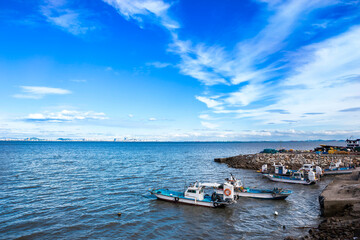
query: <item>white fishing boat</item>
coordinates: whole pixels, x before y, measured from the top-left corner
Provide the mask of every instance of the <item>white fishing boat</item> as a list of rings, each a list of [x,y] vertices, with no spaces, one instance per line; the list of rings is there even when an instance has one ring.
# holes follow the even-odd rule
[[[237,198],[242,197],[254,198],[263,199],[274,199],[278,200],[287,198],[292,192],[290,190],[280,189],[282,188],[264,189],[260,189],[254,188],[244,187],[241,181],[241,180],[236,179],[231,173],[231,175],[230,179],[224,179],[227,181],[224,183],[229,183],[233,185],[234,187],[234,193]],[[224,184],[223,184],[216,186],[216,193],[220,194],[224,194],[224,187],[223,189]]]
[[[278,175],[274,174],[270,174],[264,175],[268,178],[273,181],[280,182],[289,183],[302,184],[306,185],[315,184],[317,180],[314,172],[312,171],[310,171],[305,174],[304,171],[295,171],[297,172],[293,172],[290,176]]]
[[[306,172],[312,171],[314,172],[317,179],[319,179],[324,173],[321,167],[317,166],[316,167],[313,163],[311,164],[303,164],[303,165],[299,170],[299,171],[303,171],[302,170]]]
[[[297,170],[292,170],[285,168],[287,167],[281,164],[275,164],[275,163],[271,166],[273,166],[273,171],[274,171],[276,175],[283,175],[288,176],[293,175],[291,174]],[[263,164],[265,165],[262,165],[262,169],[258,171],[264,175],[270,174],[271,172],[269,168],[268,170],[267,164]]]
[[[183,192],[179,192],[166,189],[155,189],[150,191],[150,193],[155,195],[158,199],[172,202],[177,203],[181,203],[194,205],[208,207],[222,207],[236,202],[234,198],[234,186],[230,184],[224,184],[224,191],[226,191],[226,194],[220,195],[214,192],[211,196],[205,193],[205,187],[214,187],[213,185],[209,185],[198,183],[200,182],[196,182],[191,185]]]
[[[341,161],[340,159],[337,163],[335,163],[331,162],[329,168],[324,169],[324,175],[332,175],[347,174],[351,174],[355,168],[355,167],[350,166],[348,167],[340,167]]]

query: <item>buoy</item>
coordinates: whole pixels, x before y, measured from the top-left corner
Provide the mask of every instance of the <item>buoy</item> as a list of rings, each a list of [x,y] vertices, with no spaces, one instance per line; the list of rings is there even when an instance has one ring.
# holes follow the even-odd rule
[[[275,210],[274,215],[278,216],[278,212],[276,211]]]
[[[119,217],[123,214],[119,212],[119,213],[116,214],[118,215]]]

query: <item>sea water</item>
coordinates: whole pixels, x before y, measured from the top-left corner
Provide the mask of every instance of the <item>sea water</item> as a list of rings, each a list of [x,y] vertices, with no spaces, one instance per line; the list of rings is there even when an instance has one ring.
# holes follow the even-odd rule
[[[308,186],[271,182],[253,170],[233,169],[224,164],[214,163],[214,158],[258,152],[265,148],[314,149],[320,142],[266,142],[244,143],[187,143],[95,142],[0,142],[0,239],[138,239],[281,239],[288,235],[295,236],[306,234],[308,227],[315,226],[320,222],[318,196],[332,178],[324,178],[319,184]],[[231,173],[242,180],[245,186],[271,189],[276,186],[294,191],[286,200],[262,200],[242,198],[236,203],[225,208],[209,208],[165,202],[151,198],[148,189],[161,188],[183,191],[186,185],[195,181],[221,183]],[[278,211],[278,217],[273,213]]]

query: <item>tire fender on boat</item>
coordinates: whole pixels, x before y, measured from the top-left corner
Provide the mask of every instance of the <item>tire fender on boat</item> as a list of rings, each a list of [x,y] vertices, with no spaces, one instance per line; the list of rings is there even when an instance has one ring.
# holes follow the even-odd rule
[[[310,180],[308,179],[305,181],[308,183],[310,183]]]
[[[175,202],[178,202],[179,200],[178,196],[177,198],[176,196],[174,199]]]
[[[219,205],[219,203],[217,202],[213,202],[213,206],[216,207],[220,206]]]
[[[271,193],[271,194],[274,199],[276,197],[276,193],[274,192]]]

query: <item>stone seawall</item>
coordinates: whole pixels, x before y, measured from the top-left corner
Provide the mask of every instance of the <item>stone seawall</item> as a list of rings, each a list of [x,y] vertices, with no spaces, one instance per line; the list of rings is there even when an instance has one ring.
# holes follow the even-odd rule
[[[313,163],[323,168],[328,166],[332,161],[336,163],[339,159],[345,164],[349,163],[354,164],[359,167],[360,163],[360,155],[344,154],[339,154],[319,155],[309,152],[311,153],[279,153],[273,154],[263,153],[251,154],[247,154],[224,158],[215,158],[214,160],[215,162],[224,163],[233,168],[253,169],[256,170],[260,169],[263,164],[273,165],[273,163],[280,163],[287,166],[290,169],[299,169],[305,163]]]

